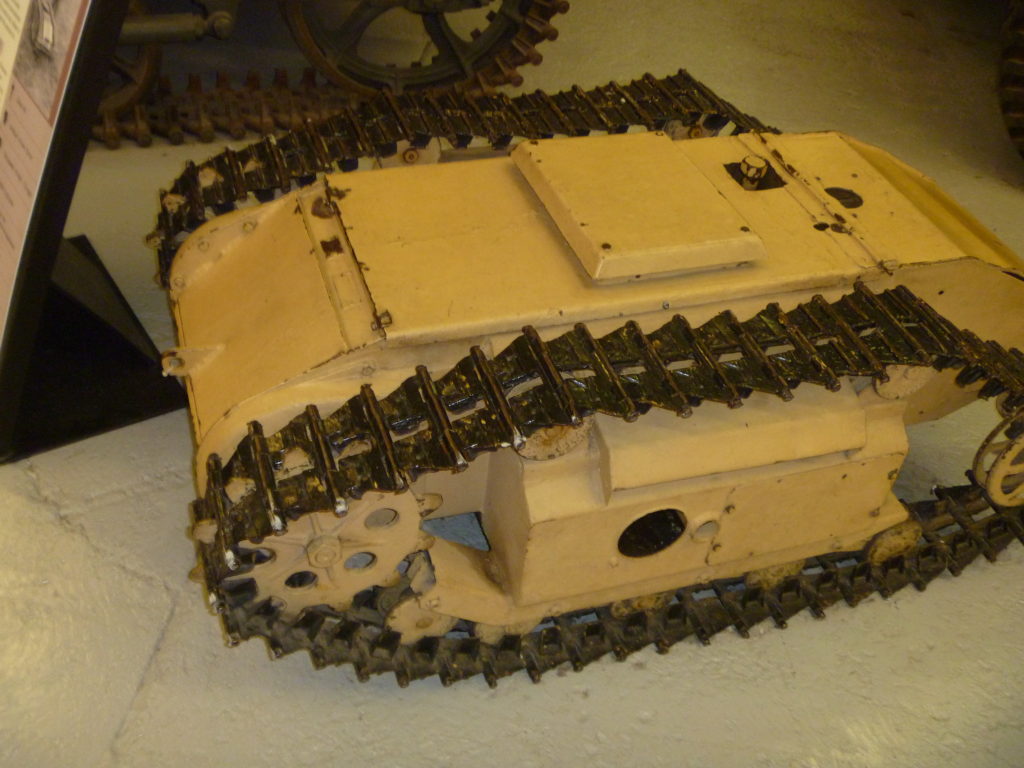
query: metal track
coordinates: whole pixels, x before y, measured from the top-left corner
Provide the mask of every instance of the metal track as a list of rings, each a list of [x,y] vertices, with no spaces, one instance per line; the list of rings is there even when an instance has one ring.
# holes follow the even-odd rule
[[[999,96],[1004,119],[1011,139],[1024,157],[1024,2],[1014,0],[1003,30],[1002,40],[1003,46],[999,79]]]
[[[773,130],[723,100],[682,69],[677,74],[659,79],[649,74],[624,86],[614,82],[587,91],[577,87],[552,95],[539,91],[510,98],[504,94],[479,95],[451,92],[440,95],[409,93],[395,95],[385,92],[373,100],[351,106],[346,102],[326,107],[317,101],[317,120],[303,120],[304,110],[297,110],[287,126],[292,131],[275,139],[268,137],[239,151],[227,150],[198,165],[190,163],[168,191],[161,191],[161,211],[151,241],[158,251],[161,278],[165,286],[173,257],[185,236],[213,215],[221,215],[252,196],[264,202],[325,172],[356,170],[360,159],[395,155],[401,141],[420,148],[437,138],[444,138],[455,148],[465,148],[475,139],[485,140],[494,148],[503,148],[518,139],[546,138],[556,135],[581,136],[594,132],[622,133],[634,128],[681,131],[703,137],[729,128],[733,133]],[[249,109],[264,114],[255,95],[224,92],[224,115],[244,116]]]
[[[209,143],[221,132],[238,141],[251,131],[262,135],[299,128],[307,120],[317,120],[336,113],[359,98],[388,87],[393,91],[458,89],[463,91],[488,92],[504,85],[521,86],[524,80],[517,68],[528,64],[539,65],[543,58],[536,46],[558,37],[553,18],[570,10],[567,0],[505,0],[488,14],[486,30],[474,30],[466,44],[470,50],[448,48],[439,62],[430,62],[427,66],[379,67],[359,57],[359,39],[350,43],[350,54],[342,65],[337,58],[326,54],[322,44],[329,42],[311,28],[302,2],[281,2],[282,15],[307,59],[320,69],[306,68],[297,87],[290,88],[285,70],[276,70],[271,86],[263,89],[258,74],[251,72],[241,88],[233,88],[224,72],[216,73],[213,89],[204,88],[200,75],[190,73],[185,90],[173,92],[168,78],[159,78],[159,88],[151,89],[157,80],[162,47],[152,42],[134,49],[136,58],[117,57],[109,77],[117,83],[105,93],[91,134],[115,150],[124,138],[149,147],[155,133],[178,145],[189,134]],[[412,15],[425,25],[446,24],[444,11]],[[132,0],[130,16],[145,15],[140,0]],[[460,62],[459,70],[445,72],[444,60],[451,61],[453,55]]]
[[[650,75],[621,87],[614,84],[588,90],[577,87],[551,96],[540,91],[510,97],[491,91],[410,91],[394,97],[387,91],[372,99],[358,99],[349,92],[319,79],[315,71],[307,68],[296,85],[291,85],[286,70],[276,70],[269,87],[263,85],[257,73],[250,73],[242,87],[233,87],[227,74],[216,73],[212,88],[197,74],[188,75],[186,89],[175,92],[167,78],[163,78],[147,101],[120,115],[105,112],[93,127],[93,137],[116,149],[125,137],[148,147],[156,134],[177,145],[189,134],[205,142],[213,141],[219,132],[237,141],[252,133],[268,135],[278,131],[299,131],[308,122],[320,122],[336,115],[364,117],[389,113],[394,103],[420,111],[464,113],[475,119],[476,112],[494,110],[494,104],[515,104],[530,120],[529,112],[544,112],[541,125],[556,128],[557,133],[566,133],[563,118],[572,121],[574,127],[589,126],[588,130],[603,130],[603,121],[594,111],[614,120],[628,114],[631,124],[646,124],[645,115],[652,119],[707,106],[750,120],[685,73],[657,80]]]
[[[205,496],[192,504],[193,525],[214,531],[196,546],[207,589],[230,641],[263,636],[276,656],[305,649],[316,665],[352,663],[359,678],[392,671],[400,684],[435,674],[446,684],[481,673],[492,686],[498,678],[524,668],[536,681],[545,670],[567,663],[578,669],[609,652],[620,658],[652,643],[660,652],[691,634],[703,642],[730,625],[745,637],[752,625],[771,617],[779,627],[804,608],[821,617],[825,608],[843,599],[851,605],[876,592],[887,595],[910,583],[920,589],[946,569],[955,575],[981,553],[991,559],[1015,537],[1024,541],[1024,507],[990,509],[983,490],[975,485],[940,492],[937,499],[914,504],[911,508],[925,534],[910,553],[874,566],[862,552],[809,559],[803,573],[767,590],[734,578],[680,589],[664,606],[617,618],[608,607],[553,617],[538,630],[490,644],[461,631],[404,645],[401,636],[384,628],[385,607],[376,604],[383,591],[362,592],[349,610],[311,608],[287,621],[271,599],[257,595],[255,581],[246,575],[258,564],[257,542],[310,511],[327,509],[343,515],[348,501],[371,491],[402,493],[416,477],[429,472],[458,470],[483,452],[504,449],[544,427],[575,424],[595,411],[630,420],[654,406],[686,415],[706,400],[738,407],[753,390],[790,398],[797,384],[818,384],[836,391],[846,376],[885,378],[888,365],[955,369],[960,386],[979,385],[979,397],[1003,396],[1002,411],[1017,414],[1006,430],[1011,439],[1024,432],[1024,354],[960,330],[903,286],[876,294],[858,282],[853,292],[830,304],[819,296],[786,313],[775,303],[742,323],[729,311],[694,329],[680,315],[649,334],[632,322],[598,339],[583,325],[547,342],[530,327],[490,361],[477,347],[451,370],[436,378],[422,367],[393,392],[379,398],[369,384],[337,411],[323,417],[311,405],[277,433],[266,436],[256,421],[226,464],[211,455]],[[304,452],[312,468],[300,473],[279,471],[286,453]],[[240,483],[250,489],[233,504],[225,489]],[[352,445],[363,445],[363,453],[347,455]]]

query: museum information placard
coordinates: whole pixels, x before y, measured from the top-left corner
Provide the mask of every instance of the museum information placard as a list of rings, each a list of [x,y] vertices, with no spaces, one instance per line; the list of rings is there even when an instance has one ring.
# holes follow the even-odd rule
[[[3,321],[4,344],[10,329],[10,312],[25,249],[29,228],[54,135],[56,121],[65,92],[68,75],[77,51],[84,19],[91,0],[0,0],[0,155],[0,317]],[[62,227],[62,219],[53,226]]]

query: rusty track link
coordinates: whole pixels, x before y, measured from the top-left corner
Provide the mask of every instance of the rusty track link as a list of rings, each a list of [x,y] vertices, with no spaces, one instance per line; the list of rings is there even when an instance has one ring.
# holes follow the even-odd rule
[[[687,119],[694,110],[731,118],[734,112],[747,129],[765,129],[753,118],[740,112],[683,71],[660,80],[649,75],[625,85],[614,83],[588,90],[577,87],[552,95],[540,90],[511,97],[491,90],[411,91],[396,95],[386,91],[373,98],[359,97],[322,80],[314,69],[306,69],[296,85],[291,84],[286,71],[278,69],[267,87],[256,72],[250,73],[241,87],[233,86],[227,74],[217,72],[211,87],[199,74],[188,75],[186,88],[175,92],[168,78],[161,78],[153,95],[124,112],[99,115],[91,135],[116,150],[122,139],[131,139],[141,146],[149,146],[155,134],[177,145],[189,134],[209,143],[219,134],[238,140],[249,134],[269,135],[279,131],[298,131],[309,121],[319,122],[338,115],[374,122],[388,119],[395,108],[435,114],[434,121],[443,125],[446,117],[457,127],[467,120],[471,127],[485,128],[480,117],[507,111],[504,121],[517,118],[534,130],[524,135],[533,138],[556,133],[571,133],[610,129],[625,120],[629,125],[645,125],[673,119]],[[470,135],[487,136],[487,130],[478,130]],[[376,148],[365,147],[370,157]],[[442,130],[432,135],[447,135]]]
[[[960,330],[903,286],[876,294],[859,282],[853,292],[830,304],[820,297],[785,312],[775,303],[741,323],[729,311],[694,329],[680,316],[646,335],[633,322],[595,340],[583,325],[546,342],[531,327],[490,361],[477,349],[437,379],[423,369],[387,396],[378,398],[369,385],[339,409],[323,418],[310,406],[274,435],[265,436],[256,421],[227,463],[210,456],[206,494],[191,505],[193,525],[213,532],[195,544],[206,588],[230,642],[262,636],[276,656],[305,649],[316,666],[351,663],[359,678],[392,671],[400,685],[436,674],[445,685],[480,673],[493,686],[498,678],[524,669],[536,681],[548,670],[566,663],[578,669],[609,652],[620,658],[651,644],[661,651],[692,635],[703,643],[730,626],[745,637],[752,626],[770,617],[778,627],[805,608],[821,618],[826,608],[842,600],[853,606],[874,592],[887,596],[910,583],[920,590],[945,570],[956,575],[980,554],[992,559],[1015,538],[1024,542],[1024,507],[992,506],[977,484],[939,491],[936,498],[909,505],[925,532],[911,552],[874,565],[863,552],[835,554],[809,559],[802,573],[768,590],[734,578],[681,588],[662,606],[617,618],[607,606],[550,618],[535,631],[488,643],[462,630],[408,644],[383,625],[387,609],[377,605],[380,589],[361,593],[348,611],[318,605],[287,621],[272,599],[257,594],[255,581],[247,575],[258,563],[258,540],[316,509],[344,514],[347,501],[370,491],[402,493],[419,474],[453,470],[485,451],[500,450],[544,427],[572,424],[595,411],[629,420],[655,406],[685,415],[706,400],[736,407],[754,390],[786,398],[801,382],[837,389],[843,377],[858,376],[884,380],[889,365],[954,369],[960,386],[980,385],[978,397],[1002,396],[1003,413],[1016,413],[1006,430],[1011,438],[1024,433],[1024,354]],[[305,452],[311,468],[301,473],[277,473],[285,452]],[[250,489],[233,504],[224,488],[237,480]],[[451,416],[448,420],[431,419],[434,396]],[[365,451],[350,457],[344,449],[358,441]]]

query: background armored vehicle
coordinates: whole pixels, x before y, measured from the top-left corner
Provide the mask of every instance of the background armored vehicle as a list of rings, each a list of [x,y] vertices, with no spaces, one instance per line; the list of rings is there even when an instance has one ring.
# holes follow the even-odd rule
[[[191,510],[201,578],[231,641],[262,635],[276,654],[307,649],[315,664],[353,663],[360,676],[392,670],[400,682],[435,673],[447,682],[480,672],[490,681],[521,668],[537,678],[546,668],[697,636],[774,619],[927,581],[1024,535],[1020,518],[1024,384],[1022,267],[1005,248],[928,180],[885,153],[843,135],[748,133],[678,143],[659,132],[522,142],[506,158],[334,175],[258,207],[244,208],[209,221],[184,242],[166,273],[180,344],[165,358],[165,371],[186,378],[191,404],[200,497]],[[944,415],[977,397],[997,397],[996,427],[975,458],[970,485],[907,505],[891,492],[909,448],[904,426]],[[204,164],[164,198],[164,226],[198,195],[232,184],[231,167],[253,176],[251,156]]]
[[[281,15],[266,17],[269,7],[232,0],[204,0],[178,7],[132,0],[120,37],[121,45],[111,67],[94,135],[114,148],[125,135],[146,146],[155,132],[179,143],[187,132],[209,142],[218,130],[238,139],[248,131],[266,134],[300,125],[303,120],[341,112],[355,95],[366,97],[386,88],[393,93],[454,88],[480,91],[524,83],[518,68],[541,63],[543,57],[536,47],[559,36],[553,18],[570,10],[567,0],[285,0],[279,4]],[[309,67],[296,87],[290,87],[284,69],[277,70],[273,81],[264,88],[253,70],[263,66],[262,56],[253,58],[244,84],[222,71],[189,71],[187,89],[172,94],[171,77],[160,79],[163,44],[194,41],[206,37],[228,39],[240,25],[265,48],[277,42],[272,30],[286,25]],[[188,60],[188,52],[179,49],[171,55],[170,75],[188,65],[174,59]],[[249,14],[263,17],[254,23]]]

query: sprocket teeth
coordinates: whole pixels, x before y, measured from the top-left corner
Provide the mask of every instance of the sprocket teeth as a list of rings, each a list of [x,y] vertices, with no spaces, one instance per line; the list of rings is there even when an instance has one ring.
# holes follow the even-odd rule
[[[553,41],[557,39],[559,34],[557,29],[552,25],[542,16],[531,10],[524,19],[524,23],[540,36],[541,38],[549,41]]]
[[[501,72],[504,82],[516,87],[521,87],[524,81],[522,75],[518,72],[513,64],[507,60],[504,54],[499,53],[495,58],[495,63]]]
[[[567,13],[570,9],[570,3],[566,0],[534,0],[535,7],[543,8],[550,16]]]
[[[528,38],[521,34],[515,37],[512,44],[519,56],[522,57],[524,63],[528,63],[535,66],[542,62],[543,57]]]

